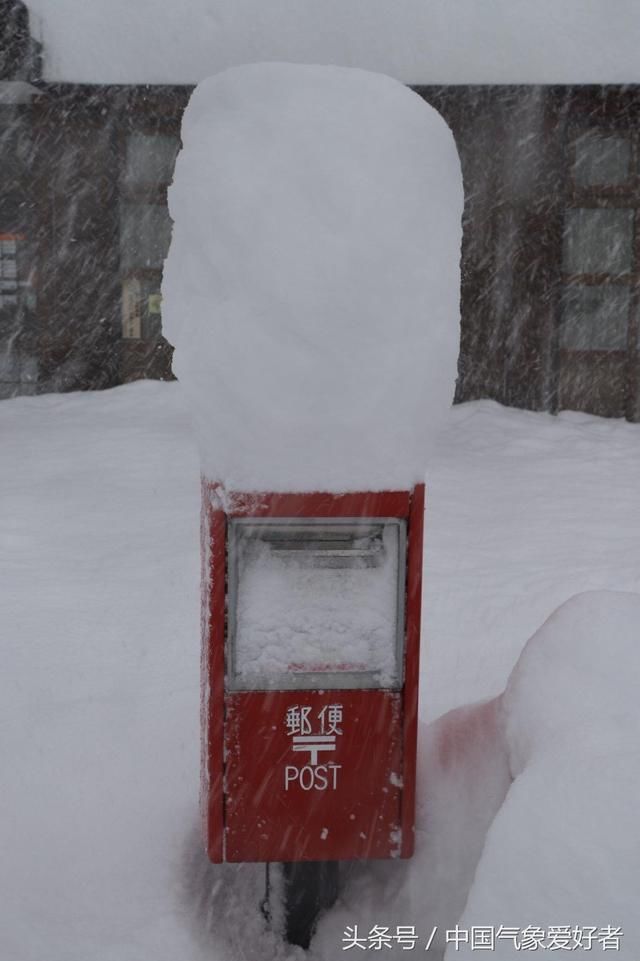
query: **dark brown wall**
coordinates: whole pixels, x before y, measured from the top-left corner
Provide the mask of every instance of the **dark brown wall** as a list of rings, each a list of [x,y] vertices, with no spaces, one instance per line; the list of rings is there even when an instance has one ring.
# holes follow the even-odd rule
[[[554,323],[554,288],[558,280],[560,243],[559,222],[562,206],[561,170],[557,157],[560,145],[559,131],[544,87],[457,87],[449,88],[418,88],[418,92],[440,111],[452,129],[460,153],[465,191],[463,230],[461,310],[462,314],[461,347],[456,401],[488,397],[509,405],[543,410],[551,406],[548,346]]]
[[[461,303],[461,346],[456,401],[489,397],[511,406],[554,411],[563,407],[640,420],[638,330],[638,292],[640,285],[640,224],[636,224],[636,263],[629,280],[636,290],[629,320],[629,338],[626,351],[569,351],[560,349],[563,292],[575,279],[563,275],[563,242],[566,212],[572,205],[619,205],[640,208],[639,168],[625,188],[613,192],[600,189],[595,197],[576,196],[572,181],[571,139],[577,130],[624,131],[638,147],[637,133],[640,114],[640,87],[552,87],[419,87],[415,90],[442,113],[452,130],[460,153],[465,189]]]
[[[48,87],[28,105],[13,110],[10,118],[5,114],[4,128],[21,141],[21,157],[6,133],[2,147],[4,171],[9,157],[15,161],[15,175],[10,178],[7,192],[18,215],[0,210],[0,235],[5,229],[20,230],[34,247],[32,259],[35,274],[36,304],[29,317],[29,342],[21,335],[24,355],[38,355],[38,392],[99,389],[142,377],[170,379],[171,348],[161,336],[140,340],[125,340],[122,336],[122,286],[120,202],[124,199],[123,180],[127,135],[133,130],[178,132],[181,117],[189,92],[174,88]],[[0,325],[0,352],[9,327],[21,330],[26,321],[23,309]],[[152,201],[166,204],[166,186],[153,192]]]
[[[584,128],[637,130],[640,113],[640,87],[553,87],[429,86],[414,89],[449,122],[460,153],[465,191],[463,223],[461,347],[456,401],[490,397],[506,405],[551,411],[567,406],[612,415],[640,419],[638,329],[638,291],[640,287],[640,224],[636,232],[637,262],[630,280],[634,290],[628,350],[585,353],[563,350],[559,345],[563,292],[571,279],[563,275],[563,235],[567,208],[593,202],[577,195],[571,177],[571,131]],[[14,200],[0,191],[0,205],[20,211],[0,221],[0,234],[14,219],[35,247],[37,267],[37,307],[14,318],[14,331],[39,358],[39,390],[94,389],[142,377],[170,378],[171,347],[160,335],[127,340],[122,337],[122,281],[120,208],[127,136],[134,131],[177,134],[191,87],[93,87],[48,85],[30,106],[16,107],[0,141],[4,157],[15,157]],[[594,203],[640,206],[640,176],[617,197],[595,197]],[[166,184],[148,188],[148,202],[166,203]]]

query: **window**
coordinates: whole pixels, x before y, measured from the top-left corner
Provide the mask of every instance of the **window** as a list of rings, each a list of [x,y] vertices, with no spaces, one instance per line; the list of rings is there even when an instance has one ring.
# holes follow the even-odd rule
[[[134,188],[144,186],[166,185],[171,181],[176,158],[179,146],[178,138],[164,134],[148,134],[135,132],[129,135],[127,143],[126,161],[124,181],[127,186]]]
[[[640,177],[637,136],[630,128],[603,127],[573,130],[569,143],[568,205],[565,213],[562,256],[563,278],[559,334],[559,406],[588,410],[594,413],[618,416],[631,413],[637,389],[637,366],[628,359],[637,355],[637,315],[640,274],[639,240],[640,236]]]
[[[122,178],[122,200],[120,208],[120,254],[122,277],[122,335],[125,340],[154,341],[161,335],[161,298],[160,293],[163,263],[168,251],[171,235],[171,222],[166,201],[167,187],[171,180],[179,143],[178,137],[159,132],[149,133],[137,131],[128,134]]]
[[[29,243],[24,234],[0,232],[0,399],[20,394],[32,394],[36,392],[38,373],[38,363],[35,353],[37,340],[34,319],[36,296],[33,285],[35,256],[33,243]]]
[[[406,522],[393,518],[370,519],[234,519],[229,526],[229,646],[227,667],[233,689],[398,688],[402,686]]]
[[[579,350],[626,350],[627,344],[628,323],[630,292],[628,287],[612,285],[591,286],[576,284],[565,288],[562,313],[563,319],[560,335],[560,344],[563,348]]]
[[[631,135],[590,130],[573,136],[570,181],[571,205],[565,215],[563,254],[564,289],[560,335],[560,347],[570,350],[626,350],[631,299],[630,292],[637,280],[638,266],[635,248],[636,215],[637,211]]]
[[[577,185],[581,187],[620,185],[627,183],[631,175],[631,143],[629,137],[619,134],[604,133],[590,130],[576,137],[574,144],[574,178]]]
[[[566,273],[572,275],[593,275],[601,277],[607,276],[607,280],[616,280],[622,275],[631,273],[633,263],[633,239],[634,209],[580,208],[568,210],[565,223],[564,246],[564,268]]]
[[[171,221],[166,205],[162,204],[124,203],[121,210],[121,262],[126,274],[139,269],[161,271],[164,260],[167,254],[171,236]]]

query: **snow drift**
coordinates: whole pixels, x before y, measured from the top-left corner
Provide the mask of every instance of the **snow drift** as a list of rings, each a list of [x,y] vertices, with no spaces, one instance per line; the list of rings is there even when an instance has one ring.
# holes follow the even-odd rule
[[[528,642],[512,674],[503,699],[506,744],[514,783],[490,830],[460,926],[465,929],[480,926],[545,929],[549,948],[549,925],[553,925],[556,950],[612,950],[619,957],[633,961],[640,955],[640,929],[637,906],[640,893],[640,846],[637,827],[637,802],[640,795],[640,713],[638,709],[638,685],[640,681],[640,594],[606,591],[593,591],[574,596],[554,612]],[[507,936],[496,941],[494,958],[517,958],[523,951],[522,934],[519,939]],[[447,959],[474,953],[471,944],[449,949]]]
[[[459,269],[463,196],[459,162],[452,134],[440,116],[416,95],[391,78],[343,68],[260,63],[230,70],[204,82],[194,92],[183,121],[183,143],[168,201],[175,226],[163,281],[163,319],[166,335],[176,348],[174,368],[191,401],[206,476],[239,490],[352,490],[410,486],[423,478],[429,447],[453,398],[459,340]]]
[[[141,382],[109,391],[21,398],[0,403],[0,423],[5,459],[0,477],[0,592],[3,614],[0,750],[6,769],[0,801],[0,958],[18,961],[257,961],[301,957],[266,933],[258,905],[264,894],[264,865],[209,865],[202,848],[197,812],[199,672],[198,668],[199,464],[182,392],[176,384]],[[431,719],[474,696],[490,699],[483,705],[455,710],[421,732],[417,857],[409,863],[355,865],[336,910],[326,915],[308,957],[316,961],[365,956],[359,951],[341,952],[345,925],[415,925],[421,939],[413,954],[421,958],[433,924],[454,927],[475,878],[461,924],[519,924],[521,904],[538,924],[622,925],[622,949],[604,956],[637,959],[640,953],[630,902],[638,903],[637,834],[638,711],[632,700],[638,677],[638,599],[626,593],[588,595],[562,607],[530,644],[505,696],[509,753],[495,701],[528,637],[580,584],[640,594],[639,425],[576,414],[549,415],[506,409],[486,400],[453,408],[432,465],[425,560],[426,630],[421,672],[424,717]],[[414,955],[382,949],[380,957]],[[555,902],[542,908],[545,887]]]
[[[431,957],[470,957],[488,948],[481,935],[492,940],[492,958],[517,958],[525,951],[570,950],[616,951],[614,956],[635,961],[640,951],[638,913],[640,858],[635,809],[640,792],[640,713],[636,704],[640,673],[640,594],[593,590],[573,597],[560,606],[528,641],[502,696],[449,712],[422,731],[415,858],[406,865],[379,865],[357,874],[341,905],[322,923],[314,946],[320,958],[328,957],[335,928],[357,925],[365,944],[375,925],[386,925],[392,936],[384,956],[401,956],[405,948],[393,936],[397,925],[414,922],[420,951],[429,943]]]

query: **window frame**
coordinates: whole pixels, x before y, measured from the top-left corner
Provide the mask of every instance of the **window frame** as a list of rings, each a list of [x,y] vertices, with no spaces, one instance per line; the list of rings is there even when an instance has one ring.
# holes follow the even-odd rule
[[[570,362],[601,364],[616,363],[624,368],[625,385],[621,405],[629,419],[635,419],[640,398],[640,336],[639,332],[640,294],[640,133],[624,110],[617,117],[613,115],[594,121],[592,117],[572,121],[567,130],[566,153],[566,186],[563,219],[560,278],[561,286],[557,348],[559,366]],[[570,273],[564,269],[565,235],[568,211],[578,209],[633,209],[631,245],[631,270],[627,273]],[[630,294],[625,348],[573,348],[561,344],[565,292],[573,285],[592,287],[628,287]],[[615,184],[582,184],[576,176],[577,155],[575,146],[580,137],[596,133],[605,136],[623,136],[630,141],[630,172],[626,182]]]
[[[602,287],[609,286],[628,286],[630,290],[629,305],[627,319],[627,340],[625,348],[574,348],[561,345],[560,340],[563,323],[561,318],[558,344],[560,354],[566,352],[574,356],[592,357],[617,355],[621,357],[628,355],[631,359],[638,350],[638,312],[640,302],[640,134],[627,123],[610,121],[605,123],[573,124],[568,131],[568,158],[567,191],[563,219],[561,316],[566,290],[572,286]],[[566,229],[569,211],[582,209],[629,209],[633,211],[631,235],[631,270],[623,273],[601,272],[589,272],[579,273],[566,271],[564,262]],[[626,182],[618,184],[581,184],[576,177],[577,157],[576,144],[583,136],[596,135],[624,136],[630,143],[630,173]]]

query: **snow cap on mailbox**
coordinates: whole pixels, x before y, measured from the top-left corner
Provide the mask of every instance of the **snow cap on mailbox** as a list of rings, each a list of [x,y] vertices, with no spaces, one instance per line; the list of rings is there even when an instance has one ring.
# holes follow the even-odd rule
[[[459,160],[451,131],[438,113],[413,92],[389,77],[347,68],[270,63],[232,68],[198,85],[182,120],[182,146],[168,197],[174,232],[163,282],[163,316],[165,335],[176,348],[174,368],[192,404],[205,476],[235,490],[343,491],[408,488],[423,479],[431,443],[453,399],[459,343],[459,268],[463,195]]]

